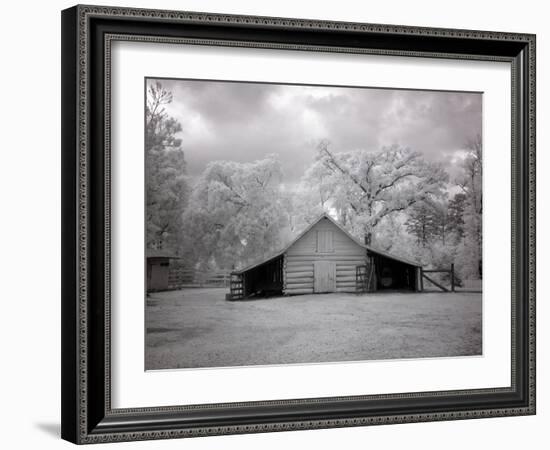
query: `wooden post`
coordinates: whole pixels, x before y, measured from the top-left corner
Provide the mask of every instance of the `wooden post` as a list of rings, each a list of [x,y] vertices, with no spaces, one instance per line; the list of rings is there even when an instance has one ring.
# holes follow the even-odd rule
[[[282,290],[283,295],[286,295],[287,285],[287,257],[286,252],[284,255],[283,253],[282,264],[282,276],[283,292]]]
[[[454,263],[452,263],[451,266],[451,291],[454,292],[455,292],[455,284],[454,267]]]
[[[420,267],[420,291],[422,291],[424,290],[423,275],[423,269],[424,268]]]

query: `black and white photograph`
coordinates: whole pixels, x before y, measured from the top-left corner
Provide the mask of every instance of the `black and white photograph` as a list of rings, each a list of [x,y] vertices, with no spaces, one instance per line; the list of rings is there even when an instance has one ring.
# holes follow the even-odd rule
[[[16,409],[13,438],[49,447],[45,437],[77,444],[133,442],[148,449],[183,437],[190,445],[244,448],[331,448],[368,442],[377,447],[441,448],[494,447],[516,449],[539,441],[545,420],[536,378],[545,361],[537,357],[536,343],[547,330],[537,325],[537,266],[537,219],[536,190],[537,148],[537,107],[546,100],[536,76],[545,66],[537,52],[549,32],[529,1],[507,14],[494,14],[496,5],[468,4],[444,11],[432,0],[425,5],[397,0],[397,4],[296,4],[248,2],[248,9],[234,2],[127,4],[64,6],[56,21],[43,10],[32,24],[42,38],[15,52],[20,70],[5,94],[26,113],[17,114],[5,147],[22,161],[7,165],[10,238],[8,305],[18,312],[9,314],[7,348],[23,366],[9,383],[8,403]],[[14,88],[36,85],[36,71],[21,54],[50,57],[46,47],[58,48],[61,65],[52,77],[43,72],[45,102],[36,102],[36,89]],[[16,141],[33,129],[41,144],[27,152]],[[47,283],[60,290],[60,308],[42,299]],[[16,383],[35,389],[38,401],[29,408]],[[47,246],[21,251],[22,235],[34,236]],[[55,185],[59,207],[53,219],[47,185]],[[61,159],[44,150],[42,143],[58,139]],[[33,128],[25,118],[31,104],[36,111]],[[48,261],[31,274],[37,254]],[[29,280],[42,291],[26,296]],[[59,231],[46,234],[48,223]]]
[[[482,140],[482,92],[413,90],[393,88],[308,85],[168,78],[145,78],[146,281],[145,312],[145,370],[344,362],[415,358],[474,357],[482,355]]]

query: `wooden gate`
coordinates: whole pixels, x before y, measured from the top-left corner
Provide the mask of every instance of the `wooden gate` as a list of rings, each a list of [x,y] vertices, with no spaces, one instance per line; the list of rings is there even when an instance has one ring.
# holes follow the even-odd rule
[[[326,261],[314,261],[314,293],[335,292],[336,288],[336,265],[334,262]]]
[[[455,292],[456,278],[454,268],[454,264],[451,264],[450,269],[443,269],[425,270],[421,269],[420,286],[420,290],[423,291],[424,289],[424,279],[426,280],[444,292],[449,292],[449,289],[436,281],[430,276],[426,275],[426,273],[439,273],[448,274],[450,281],[450,288],[451,292]]]

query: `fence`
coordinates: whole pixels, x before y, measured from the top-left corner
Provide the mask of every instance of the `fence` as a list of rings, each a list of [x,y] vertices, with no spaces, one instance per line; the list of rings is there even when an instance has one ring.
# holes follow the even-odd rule
[[[451,292],[455,292],[455,286],[457,285],[457,281],[454,269],[454,264],[451,264],[450,269],[439,269],[427,270],[421,269],[421,273],[420,282],[421,283],[420,290],[423,291],[424,289],[424,280],[426,280],[441,290],[445,292],[449,292],[449,289],[440,282],[434,280],[431,274],[441,274],[448,275],[450,284],[450,288]],[[430,276],[426,275],[429,272]]]
[[[244,282],[243,275],[241,274],[232,273],[230,276],[230,293],[226,296],[226,300],[236,300],[244,298]]]
[[[169,289],[195,288],[210,287],[229,287],[230,283],[230,273],[228,272],[202,271],[181,266],[175,265],[171,265],[169,270],[168,285]]]

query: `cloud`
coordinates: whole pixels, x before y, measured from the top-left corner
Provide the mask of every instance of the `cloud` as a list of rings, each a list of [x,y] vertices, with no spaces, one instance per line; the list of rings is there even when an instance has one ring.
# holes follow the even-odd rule
[[[482,93],[473,93],[362,88],[351,88],[187,80],[160,80],[164,87],[173,92],[173,102],[166,107],[167,113],[179,120],[182,126],[181,136],[190,175],[195,176],[201,173],[209,161],[221,159],[244,161],[260,159],[271,153],[279,154],[287,183],[292,183],[298,180],[315,155],[315,145],[321,139],[328,139],[334,151],[344,151],[360,149],[376,150],[388,145],[396,144],[412,148],[423,153],[426,159],[442,163],[452,173],[455,156],[469,139],[481,133],[482,113]]]

